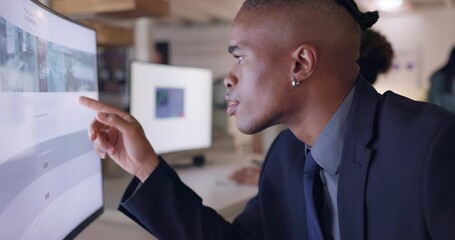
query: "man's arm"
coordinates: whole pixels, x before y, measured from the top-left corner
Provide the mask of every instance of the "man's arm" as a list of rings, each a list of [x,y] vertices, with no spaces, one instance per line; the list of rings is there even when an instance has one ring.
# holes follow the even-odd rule
[[[241,220],[237,220],[232,224],[225,220],[218,214],[213,209],[203,206],[201,198],[181,181],[177,174],[162,158],[157,168],[141,186],[138,179],[132,181],[122,199],[119,209],[121,211],[138,223],[158,238],[163,240],[170,239],[192,239],[190,240],[215,239],[219,240],[228,239],[260,239],[253,237],[262,233],[255,230],[261,230],[252,227],[259,224],[258,208],[256,204],[250,202],[242,214]]]

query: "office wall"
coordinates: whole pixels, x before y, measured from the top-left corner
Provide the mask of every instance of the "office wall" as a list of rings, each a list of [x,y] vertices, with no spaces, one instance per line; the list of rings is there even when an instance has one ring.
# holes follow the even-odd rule
[[[228,54],[227,50],[229,42],[229,33],[230,27],[226,24],[218,24],[220,25],[200,26],[163,27],[157,28],[155,37],[157,41],[168,41],[170,48],[170,60],[173,65],[180,65],[198,67],[206,67],[212,69],[215,79],[217,79],[225,76],[234,62],[233,58]]]
[[[382,92],[389,89],[417,100],[426,100],[426,95],[429,85],[429,79],[432,73],[443,65],[447,60],[450,52],[455,43],[455,28],[453,25],[455,22],[455,8],[443,8],[428,9],[414,12],[395,14],[381,14],[380,19],[374,28],[384,34],[392,44],[394,49],[397,54],[395,61],[396,65],[389,74],[378,79],[377,89]]]

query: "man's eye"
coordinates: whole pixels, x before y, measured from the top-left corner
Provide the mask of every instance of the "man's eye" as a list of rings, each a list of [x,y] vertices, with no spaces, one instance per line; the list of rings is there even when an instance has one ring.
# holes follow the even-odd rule
[[[242,63],[241,62],[244,58],[244,56],[233,56],[237,59],[238,63]]]

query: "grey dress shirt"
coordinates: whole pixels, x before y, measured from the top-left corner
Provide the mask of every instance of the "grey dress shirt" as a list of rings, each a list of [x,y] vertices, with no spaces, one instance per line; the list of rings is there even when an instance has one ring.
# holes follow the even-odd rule
[[[343,146],[343,142],[346,130],[347,122],[355,90],[354,86],[350,92],[335,113],[316,140],[311,149],[312,155],[317,163],[322,167],[321,178],[325,188],[324,220],[323,218],[320,223],[325,225],[322,229],[327,229],[326,235],[335,240],[340,240],[340,235],[337,200],[337,193],[339,170]]]

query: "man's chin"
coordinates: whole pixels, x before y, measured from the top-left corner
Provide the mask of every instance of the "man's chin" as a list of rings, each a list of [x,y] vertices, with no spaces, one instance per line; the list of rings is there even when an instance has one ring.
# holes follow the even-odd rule
[[[253,125],[245,126],[241,124],[237,121],[237,126],[238,130],[244,134],[253,135],[251,134],[255,134],[259,132],[260,132],[266,128],[268,127],[266,126]]]

